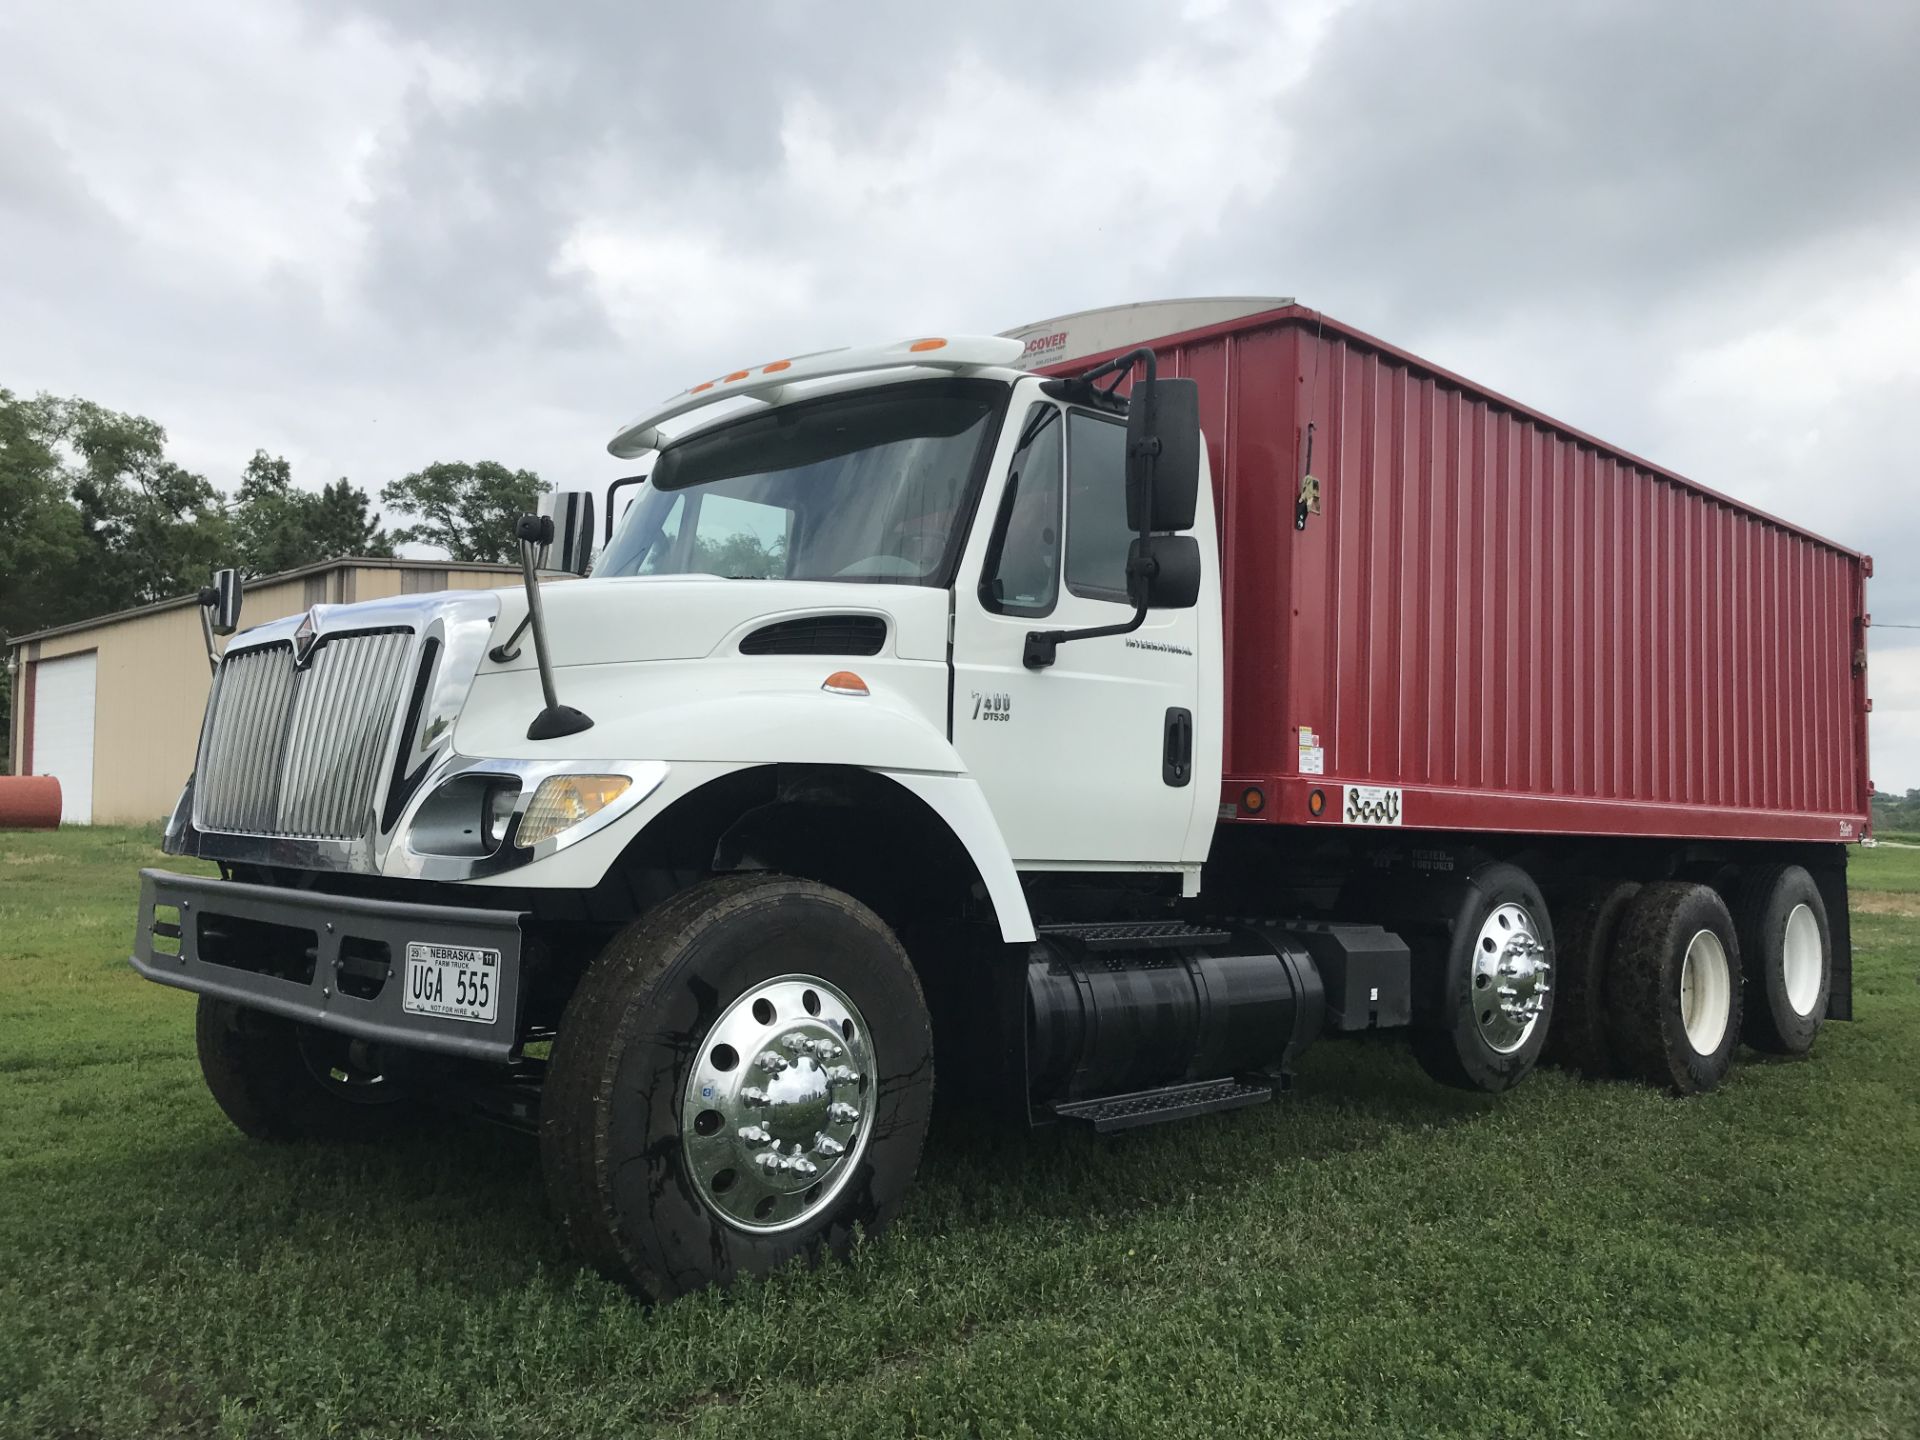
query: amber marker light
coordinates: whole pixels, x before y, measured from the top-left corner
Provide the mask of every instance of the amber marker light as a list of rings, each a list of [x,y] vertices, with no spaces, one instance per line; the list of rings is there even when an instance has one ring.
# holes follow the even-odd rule
[[[1326,805],[1326,797],[1324,791],[1316,788],[1309,792],[1307,805],[1310,815],[1318,817],[1324,813]]]
[[[853,696],[867,696],[870,692],[866,682],[858,675],[849,671],[839,671],[828,676],[821,688],[830,693]]]
[[[1249,787],[1245,789],[1240,799],[1240,807],[1249,814],[1258,814],[1262,812],[1266,803],[1263,791],[1257,787]]]
[[[623,775],[553,775],[541,783],[528,805],[514,840],[518,848],[531,849],[541,841],[557,835],[606,808],[632,787],[632,779]]]
[[[761,373],[766,374],[779,373],[791,368],[792,364],[791,360],[781,360],[764,365]]]
[[[915,341],[908,348],[911,353],[922,353],[944,348],[948,342],[943,338],[928,338]]]

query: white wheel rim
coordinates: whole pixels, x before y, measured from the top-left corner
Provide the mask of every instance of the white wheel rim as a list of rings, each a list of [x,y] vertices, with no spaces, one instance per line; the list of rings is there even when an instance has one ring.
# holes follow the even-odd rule
[[[1731,1012],[1731,972],[1724,946],[1711,931],[1702,929],[1690,940],[1683,959],[1680,981],[1681,1016],[1689,1043],[1702,1056],[1716,1053],[1726,1034]]]
[[[1812,1013],[1821,985],[1824,959],[1818,924],[1809,907],[1802,903],[1794,907],[1787,919],[1783,941],[1783,975],[1787,1001],[1797,1015],[1804,1017]]]

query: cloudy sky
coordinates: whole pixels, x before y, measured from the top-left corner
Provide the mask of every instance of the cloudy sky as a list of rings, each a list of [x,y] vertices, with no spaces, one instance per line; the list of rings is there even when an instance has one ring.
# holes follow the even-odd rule
[[[1909,3],[1417,3],[986,5],[525,4],[518,0],[24,1],[0,8],[0,386],[81,395],[162,421],[181,460],[230,488],[254,447],[286,454],[308,486],[345,474],[370,489],[431,459],[493,457],[577,485],[619,473],[602,447],[619,420],[696,378],[780,353],[930,330],[993,330],[1101,303],[1184,294],[1287,293],[1721,489],[1876,554],[1875,620],[1920,625],[1920,5]],[[1920,628],[1873,635],[1874,777],[1885,788],[1920,786]]]

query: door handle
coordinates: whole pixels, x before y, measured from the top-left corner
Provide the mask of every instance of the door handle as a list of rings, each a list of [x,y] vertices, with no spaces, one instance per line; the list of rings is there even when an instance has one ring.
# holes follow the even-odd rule
[[[1163,782],[1169,786],[1182,788],[1191,780],[1193,727],[1191,711],[1182,707],[1169,707],[1166,711],[1163,736]]]

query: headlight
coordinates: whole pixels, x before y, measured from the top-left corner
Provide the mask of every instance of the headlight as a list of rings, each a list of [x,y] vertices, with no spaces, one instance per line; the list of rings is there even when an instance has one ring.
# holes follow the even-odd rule
[[[482,824],[485,847],[490,852],[498,848],[504,838],[519,796],[519,785],[510,784],[490,788],[486,797]]]
[[[408,844],[416,853],[457,857],[482,857],[499,852],[521,791],[519,779],[497,774],[470,774],[457,776],[438,787],[416,814],[408,834]]]
[[[517,848],[529,849],[587,819],[614,802],[632,786],[632,779],[623,775],[555,775],[544,780],[535,792],[521,821],[515,840]]]

